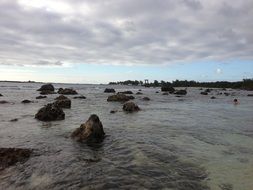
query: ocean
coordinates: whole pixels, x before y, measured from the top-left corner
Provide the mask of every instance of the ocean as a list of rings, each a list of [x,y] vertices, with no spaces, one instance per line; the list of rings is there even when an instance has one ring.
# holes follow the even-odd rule
[[[0,171],[0,189],[44,189],[155,189],[186,190],[253,190],[253,97],[248,97],[249,91],[226,89],[230,96],[217,95],[218,92],[226,92],[215,88],[208,96],[200,95],[200,88],[187,88],[187,95],[180,97],[172,94],[162,95],[159,88],[151,88],[115,85],[95,85],[53,84],[55,88],[66,87],[75,89],[78,93],[87,97],[86,99],[73,99],[74,95],[68,95],[72,102],[72,109],[64,109],[66,120],[49,122],[37,121],[34,116],[43,105],[54,101],[58,94],[47,95],[46,99],[34,99],[40,94],[36,90],[42,85],[39,83],[20,83],[0,82],[1,100],[7,100],[10,104],[0,104],[0,147],[30,148],[35,151],[26,162],[17,164]],[[70,136],[72,132],[88,119],[91,114],[97,114],[102,122],[106,136],[102,143],[90,145],[74,141]],[[105,88],[113,88],[117,91],[132,90],[136,99],[133,100],[142,110],[134,113],[126,113],[122,111],[122,103],[116,102],[107,102],[108,94],[103,92]],[[33,100],[35,103],[25,104],[20,102],[25,99]],[[233,101],[236,97],[240,104],[234,105]],[[150,101],[141,100],[145,96],[150,97]],[[110,110],[119,110],[115,114],[111,114]],[[10,122],[10,120],[17,118],[18,122]],[[141,89],[142,95],[135,95]],[[213,95],[217,99],[209,99]]]

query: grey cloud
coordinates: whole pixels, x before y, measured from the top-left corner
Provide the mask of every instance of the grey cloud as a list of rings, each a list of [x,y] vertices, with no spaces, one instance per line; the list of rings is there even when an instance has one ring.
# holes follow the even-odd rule
[[[85,63],[128,64],[167,64],[179,62],[206,60],[252,59],[253,53],[252,43],[253,39],[252,29],[253,25],[253,12],[249,10],[253,3],[249,0],[243,0],[232,5],[229,0],[222,1],[217,0],[211,1],[184,0],[178,1],[166,0],[118,0],[98,1],[64,0],[74,11],[69,13],[48,11],[43,7],[39,8],[29,7],[16,1],[1,0],[0,5],[0,63],[7,65],[52,65],[61,66],[65,63]],[[84,11],[82,7],[85,2],[89,10]]]

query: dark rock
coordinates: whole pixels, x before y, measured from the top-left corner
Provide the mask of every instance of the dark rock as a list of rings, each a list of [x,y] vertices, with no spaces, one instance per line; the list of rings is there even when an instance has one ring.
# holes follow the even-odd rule
[[[47,98],[47,96],[37,96],[36,99],[42,99]]]
[[[121,92],[118,92],[118,94],[133,94],[133,92],[131,91],[125,91]]]
[[[136,97],[129,95],[131,96],[128,96],[130,100],[136,99],[134,98]]]
[[[62,89],[64,88],[60,88],[58,91],[58,94],[70,95],[74,95],[78,94],[75,90],[68,88]]]
[[[75,96],[74,99],[86,99],[86,97],[82,95],[80,96]]]
[[[142,95],[144,93],[138,92],[137,91],[136,95]]]
[[[207,89],[203,92],[209,93],[213,90],[211,89]]]
[[[144,97],[143,100],[146,101],[150,101],[150,98],[148,97]]]
[[[216,99],[216,97],[212,96],[211,99]]]
[[[187,91],[185,90],[179,90],[177,91],[173,94],[182,95],[186,95],[187,93]]]
[[[137,90],[140,91],[142,91],[142,89]]]
[[[169,95],[167,94],[169,93],[166,92],[162,93],[162,95]]]
[[[22,100],[24,101],[20,102],[24,104],[31,103],[34,101],[27,100]]]
[[[36,119],[43,121],[47,121],[64,120],[65,118],[65,114],[62,109],[62,108],[59,107],[54,104],[47,104],[47,105],[43,107],[39,110],[35,116]]]
[[[18,162],[23,162],[27,161],[30,156],[32,152],[33,151],[29,149],[15,148],[0,148],[0,170],[2,170],[17,163]]]
[[[71,100],[67,98],[68,99],[61,99],[54,102],[54,104],[57,108],[57,106],[61,108],[71,108]]]
[[[39,93],[42,95],[47,95],[52,94],[56,94],[56,92],[52,91],[44,90]]]
[[[1,99],[0,104],[6,104],[10,102],[3,100],[2,100]]]
[[[4,95],[0,94],[0,97]]]
[[[208,93],[206,92],[202,92],[199,94],[204,95],[208,95]]]
[[[117,112],[117,110],[111,110],[110,113],[112,113],[112,114]]]
[[[133,112],[138,111],[141,109],[137,106],[139,105],[137,105],[133,102],[126,102],[125,104],[124,102],[123,109],[124,111],[129,112]]]
[[[222,95],[222,92],[218,92],[217,95]]]
[[[115,93],[115,90],[112,88],[106,88],[104,91],[104,93]]]
[[[36,90],[39,91],[54,91],[54,86],[51,84],[46,84],[42,85],[40,89]]]
[[[156,91],[156,93],[159,93],[159,91]]]
[[[253,96],[253,94],[249,94],[246,96]]]
[[[56,96],[55,100],[61,100],[70,99],[66,97],[67,96],[61,95],[57,97]]]
[[[229,96],[230,94],[226,92],[224,92],[225,97],[226,96]]]
[[[94,114],[90,116],[89,119],[72,133],[71,137],[77,140],[78,141],[90,141],[101,142],[104,138],[105,134],[103,128],[103,126],[98,116]]]
[[[16,119],[11,119],[10,122],[17,122],[18,120],[18,118],[14,118]]]
[[[130,99],[130,97],[124,94],[120,94],[122,93],[118,94],[112,95],[107,98],[107,101],[116,101],[123,102],[131,100]]]
[[[173,87],[169,86],[163,86],[162,88],[161,86],[161,91],[164,92],[174,93],[175,91],[175,89]]]

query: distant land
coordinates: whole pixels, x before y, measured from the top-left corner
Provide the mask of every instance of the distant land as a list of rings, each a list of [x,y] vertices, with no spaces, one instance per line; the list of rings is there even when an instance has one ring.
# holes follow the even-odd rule
[[[146,83],[142,81],[134,80],[130,80],[115,82],[110,82],[109,85],[128,85],[152,87],[172,86],[173,87],[198,87],[217,88],[232,88],[236,89],[253,90],[253,79],[243,79],[242,81],[232,82],[225,81],[207,82],[198,82],[191,80],[192,81],[182,80],[177,80],[170,82],[163,81],[163,80],[159,82],[158,80],[154,80],[153,82],[148,82]]]

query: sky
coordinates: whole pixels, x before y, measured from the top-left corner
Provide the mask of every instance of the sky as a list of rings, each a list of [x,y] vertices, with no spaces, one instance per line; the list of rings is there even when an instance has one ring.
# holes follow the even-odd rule
[[[177,80],[216,81],[220,80],[237,81],[246,78],[253,78],[253,0],[232,1],[228,0],[127,0],[13,0],[0,0],[0,80],[8,80],[76,83],[106,83],[111,81],[134,80],[163,80],[168,81]]]

